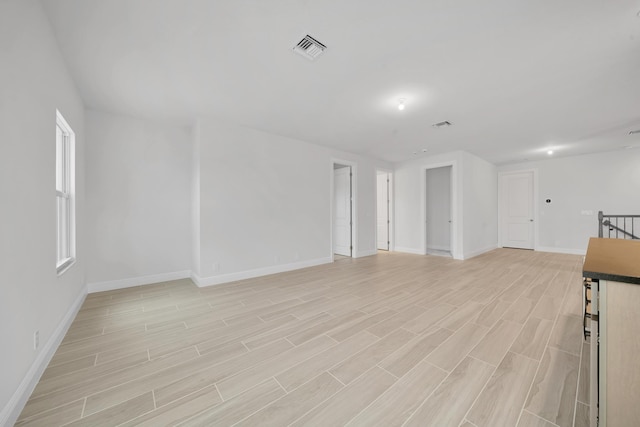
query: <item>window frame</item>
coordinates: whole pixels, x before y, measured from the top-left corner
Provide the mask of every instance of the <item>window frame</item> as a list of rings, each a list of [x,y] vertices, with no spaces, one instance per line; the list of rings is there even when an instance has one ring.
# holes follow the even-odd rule
[[[56,271],[59,276],[70,268],[76,261],[75,212],[75,133],[60,112],[56,109],[56,161],[55,165],[56,215]]]

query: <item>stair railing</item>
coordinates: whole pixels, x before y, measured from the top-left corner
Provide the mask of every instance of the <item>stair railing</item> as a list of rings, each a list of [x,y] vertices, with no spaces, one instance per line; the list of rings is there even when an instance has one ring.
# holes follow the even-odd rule
[[[630,239],[640,239],[640,237],[635,235],[635,228],[636,226],[640,227],[640,215],[605,215],[602,211],[598,211],[598,216],[599,228],[598,237]]]

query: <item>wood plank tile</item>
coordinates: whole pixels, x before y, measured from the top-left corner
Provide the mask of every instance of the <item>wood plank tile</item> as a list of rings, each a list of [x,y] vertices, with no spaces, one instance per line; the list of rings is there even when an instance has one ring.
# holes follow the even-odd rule
[[[132,375],[136,378],[142,376],[158,371],[182,362],[183,363],[198,357],[197,351],[193,348],[188,348],[183,351],[175,353],[159,359],[151,361],[142,365],[123,370],[111,375],[103,376],[101,380],[96,382],[87,381],[83,383],[30,399],[23,410],[22,414],[26,417],[31,416],[50,409],[102,391],[121,384],[130,380]]]
[[[590,404],[590,362],[591,358],[590,351],[590,343],[584,341],[582,350],[579,377],[578,391],[577,396],[577,400],[585,404]]]
[[[142,395],[135,397],[124,402],[104,410],[82,418],[69,424],[70,427],[91,427],[99,425],[118,425],[151,411],[155,408],[152,393],[149,392]]]
[[[176,425],[193,427],[197,426],[208,427],[213,425],[230,426],[246,418],[266,406],[285,395],[284,390],[279,386],[275,380],[270,379],[265,382],[249,390],[242,394],[220,404],[207,409],[190,418],[179,423]]]
[[[422,427],[431,426],[435,427],[459,425],[467,412],[496,368],[472,358],[466,357],[423,404],[412,415],[403,427]]]
[[[249,366],[243,371],[217,382],[217,387],[223,399],[227,400],[256,385],[282,372],[292,365],[302,362],[334,345],[335,341],[326,336],[320,336],[301,345],[290,349],[278,355],[278,358],[267,359],[261,362]]]
[[[554,348],[548,347],[545,352],[528,398],[524,408],[530,412],[563,427],[572,425],[574,413],[579,364],[579,357]]]
[[[473,318],[477,316],[480,311],[484,309],[484,305],[473,301],[468,301],[461,306],[441,321],[439,322],[439,326],[454,331],[459,329]]]
[[[396,350],[408,342],[415,335],[403,329],[398,329],[380,340],[347,359],[328,371],[344,384],[348,384],[354,380],[372,367],[379,363]]]
[[[446,377],[447,373],[423,360],[392,386],[362,412],[346,425],[353,427],[361,426],[400,427],[418,407],[436,388]]]
[[[497,321],[501,318],[511,305],[513,303],[497,299],[487,304],[481,311],[480,311],[478,315],[473,321],[480,325],[485,326],[490,328],[494,326]]]
[[[517,426],[520,427],[557,427],[556,425],[535,415],[534,415],[527,411],[523,409],[520,420]]]
[[[376,399],[396,381],[395,377],[379,368],[374,367],[330,398],[315,408],[290,426],[293,427],[311,427],[316,426],[320,427],[344,425]]]
[[[320,324],[287,336],[287,340],[288,340],[295,345],[299,345],[320,335],[325,334],[340,326],[357,320],[365,317],[365,314],[361,312],[348,312],[348,313],[341,315]]]
[[[172,381],[167,381],[167,377],[158,379],[158,383],[154,384],[154,393],[157,405],[161,406],[215,383],[251,367],[258,363],[268,360],[281,354],[292,347],[291,344],[284,340],[279,340],[252,351],[211,366],[207,366],[201,370],[188,369],[180,379]]]
[[[455,367],[484,337],[488,331],[488,328],[473,323],[469,323],[464,326],[454,334],[427,357],[428,361],[446,371],[452,371]]]
[[[413,338],[405,345],[385,359],[385,360],[379,365],[399,378],[403,376],[426,357],[454,333],[446,329],[439,328],[430,332]]]
[[[549,346],[557,348],[576,355],[580,355],[583,340],[582,323],[582,319],[578,317],[574,316],[560,315],[558,319],[549,342]]]
[[[537,301],[525,297],[521,297],[516,300],[506,312],[503,317],[503,319],[523,324],[529,317],[535,306]]]
[[[526,357],[509,352],[504,358],[498,367],[468,414],[466,418],[478,427],[509,426],[516,425],[539,363]]]
[[[255,413],[248,418],[233,426],[236,427],[247,427],[254,426],[258,427],[267,425],[278,426],[285,426],[295,421],[306,413],[332,396],[344,387],[341,383],[328,373],[322,373],[317,377],[299,387],[290,393]]]
[[[590,406],[580,402],[577,402],[574,427],[590,427],[590,420],[589,416]]]
[[[449,314],[456,309],[456,307],[448,304],[437,304],[426,310],[425,313],[406,323],[403,328],[417,334],[420,334],[435,326],[437,323]]]
[[[553,326],[553,322],[552,321],[531,317],[525,324],[522,330],[511,347],[511,351],[538,360],[541,358],[543,353]]]
[[[223,402],[214,384],[212,385],[171,403],[160,407],[143,415],[133,419],[118,427],[155,427],[161,425],[174,425],[186,420],[205,410],[216,406]]]
[[[560,310],[563,300],[562,298],[544,295],[540,299],[531,314],[531,316],[537,317],[543,319],[554,321],[556,317]]]
[[[70,403],[41,413],[32,418],[25,418],[21,417],[15,425],[15,427],[27,427],[46,426],[63,425],[78,419],[81,417],[84,404],[84,399],[80,399]]]
[[[499,320],[496,324],[469,354],[471,356],[483,361],[494,366],[498,366],[507,352],[509,348],[522,329],[522,325],[517,323],[504,320]]]
[[[274,378],[289,392],[305,383],[309,378],[313,378],[325,371],[342,362],[377,341],[379,340],[374,336],[365,331],[363,331],[344,341],[294,366],[279,374]]]
[[[408,322],[422,314],[426,311],[424,308],[416,306],[410,306],[408,308],[389,318],[384,321],[365,329],[369,332],[381,338],[385,336],[394,330],[401,327]]]
[[[359,332],[385,320],[397,313],[391,310],[388,310],[383,312],[363,318],[363,319],[341,327],[339,327],[328,333],[330,337],[338,341],[343,341]]]

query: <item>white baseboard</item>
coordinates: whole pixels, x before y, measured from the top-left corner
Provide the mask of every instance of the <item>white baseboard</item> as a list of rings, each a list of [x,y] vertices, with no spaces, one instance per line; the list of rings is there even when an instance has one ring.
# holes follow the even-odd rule
[[[466,260],[480,255],[498,248],[499,246],[496,244],[494,244],[489,246],[482,249],[469,252],[465,253],[464,254],[462,259]]]
[[[395,252],[399,252],[412,254],[421,255],[425,255],[424,250],[412,248],[404,247],[400,247],[396,246],[394,249]]]
[[[373,250],[360,251],[356,254],[355,254],[353,258],[360,258],[369,256],[376,255],[378,251],[377,249],[373,249]]]
[[[192,279],[197,286],[202,287],[216,285],[247,279],[294,270],[330,263],[332,262],[332,257],[324,257],[316,259],[287,264],[277,265],[250,270],[213,276],[207,277],[200,277],[194,274],[190,275]]]
[[[39,353],[17,389],[9,401],[0,413],[0,426],[12,426],[16,421],[45,370],[59,346],[82,305],[87,295],[87,287],[84,286],[78,296]]]
[[[534,250],[542,252],[547,252],[564,254],[583,255],[583,257],[586,253],[586,249],[583,250],[579,249],[566,248],[548,247],[538,247]]]
[[[109,281],[90,283],[87,285],[88,293],[92,293],[106,291],[114,290],[132,287],[180,279],[191,278],[191,270],[185,270],[183,271],[179,271],[145,276]]]

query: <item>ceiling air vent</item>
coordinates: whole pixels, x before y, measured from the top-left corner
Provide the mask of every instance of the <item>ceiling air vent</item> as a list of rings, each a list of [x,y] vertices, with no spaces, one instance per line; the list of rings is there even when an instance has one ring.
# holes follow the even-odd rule
[[[323,53],[326,48],[326,46],[307,34],[293,49],[293,51],[311,60],[313,60]]]
[[[443,122],[439,122],[432,125],[435,129],[436,128],[448,127],[452,125],[452,123],[448,121],[441,121]]]

